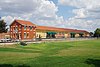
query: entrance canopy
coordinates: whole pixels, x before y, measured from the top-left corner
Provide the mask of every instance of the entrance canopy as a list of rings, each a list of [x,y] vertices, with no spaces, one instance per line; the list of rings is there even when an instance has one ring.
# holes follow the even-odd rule
[[[70,34],[77,34],[75,32],[71,32]]]
[[[47,32],[47,34],[58,34],[55,32]]]

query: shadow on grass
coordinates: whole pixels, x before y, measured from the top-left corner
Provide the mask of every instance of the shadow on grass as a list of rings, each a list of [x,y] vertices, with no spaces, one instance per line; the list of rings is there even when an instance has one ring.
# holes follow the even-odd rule
[[[12,64],[0,64],[0,67],[30,67],[30,66],[25,64],[13,66]]]
[[[0,67],[13,67],[13,65],[9,64],[0,64]]]
[[[91,64],[92,64],[96,67],[100,67],[100,60],[96,59],[88,59],[84,62],[90,65]]]

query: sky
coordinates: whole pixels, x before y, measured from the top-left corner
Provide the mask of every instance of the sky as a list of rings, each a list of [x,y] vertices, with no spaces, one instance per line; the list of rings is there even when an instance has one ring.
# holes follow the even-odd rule
[[[93,32],[96,28],[100,28],[100,1],[98,0],[0,0],[0,15],[1,19],[4,19],[7,24],[8,25],[9,25],[16,19],[22,20],[26,20],[30,21],[35,24],[37,25],[48,26],[56,27],[67,28],[77,29],[86,30],[90,32],[92,31]]]

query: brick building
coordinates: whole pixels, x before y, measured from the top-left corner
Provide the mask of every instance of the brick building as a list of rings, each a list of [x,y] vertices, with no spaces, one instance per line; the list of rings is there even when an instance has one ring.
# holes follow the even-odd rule
[[[14,20],[12,24],[10,26],[10,35],[12,39],[22,39],[20,40],[26,39],[30,39],[35,38],[36,31],[35,33],[35,31],[36,25],[28,21],[18,20]]]
[[[8,33],[0,33],[0,39],[9,39],[10,37],[10,32],[6,32]]]
[[[88,37],[89,36],[89,32],[88,32],[84,30],[69,29],[65,28],[60,28],[52,27],[44,26],[40,26],[36,25],[29,21],[19,20],[15,20],[11,23],[10,28],[10,35],[12,39],[22,39],[20,40],[30,39],[39,38],[40,35],[42,38],[62,38],[77,37]]]

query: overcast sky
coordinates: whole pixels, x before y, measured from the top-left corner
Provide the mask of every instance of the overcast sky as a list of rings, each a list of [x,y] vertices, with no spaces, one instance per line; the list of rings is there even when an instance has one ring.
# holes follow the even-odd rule
[[[34,24],[46,26],[51,26],[67,28],[82,29],[82,30],[93,31],[97,28],[100,28],[100,0],[0,0],[0,17],[6,21],[8,25],[12,23],[11,22],[15,19],[17,19],[28,20],[34,23]]]

